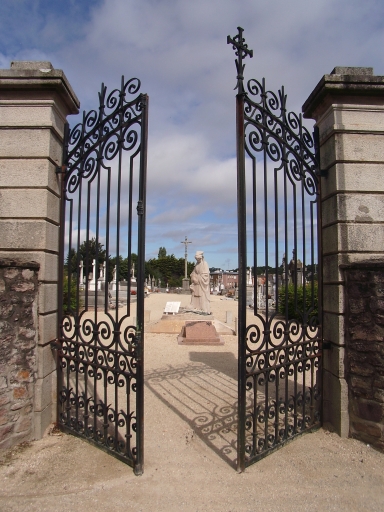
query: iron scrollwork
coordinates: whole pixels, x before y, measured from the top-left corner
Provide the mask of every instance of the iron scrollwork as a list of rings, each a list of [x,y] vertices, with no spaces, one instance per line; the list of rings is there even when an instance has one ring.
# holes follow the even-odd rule
[[[98,109],[84,112],[82,122],[66,130],[63,164],[59,171],[62,176],[61,251],[61,275],[66,274],[66,283],[59,293],[60,323],[57,343],[58,365],[58,423],[63,430],[77,435],[102,448],[133,467],[138,475],[143,471],[143,375],[144,261],[145,191],[146,175],[147,95],[139,93],[141,82],[135,78],[126,81],[122,77],[121,86],[109,92],[103,83],[101,87]],[[133,233],[137,234],[137,299],[136,322],[133,323],[131,308],[131,282],[127,283],[126,306],[120,303],[119,284],[113,289],[109,283],[113,269],[115,284],[120,282],[123,239],[129,268],[132,268]],[[135,221],[133,203],[135,193],[141,206],[139,214]],[[100,271],[99,260],[102,245],[105,245],[104,267]],[[112,246],[116,256],[114,271],[109,256]],[[91,258],[89,250],[93,242],[95,250]],[[99,284],[99,272],[103,273],[103,285]],[[86,255],[79,252],[85,243]],[[64,265],[64,251],[68,256]]]
[[[321,425],[321,369],[322,347],[321,322],[321,301],[317,294],[321,292],[320,243],[319,160],[318,149],[310,132],[303,124],[301,116],[287,110],[287,97],[283,87],[276,93],[267,89],[265,80],[250,79],[244,84],[244,57],[253,55],[246,45],[242,28],[238,26],[238,36],[226,39],[236,52],[237,87],[237,147],[239,258],[239,396],[238,469],[241,470],[264,457],[301,433],[317,428]],[[254,268],[254,281],[251,287],[247,284],[247,266]],[[265,270],[264,276],[259,279],[256,270],[263,265]],[[252,290],[252,305],[246,293],[247,288]],[[293,250],[292,261],[288,264],[288,249]]]

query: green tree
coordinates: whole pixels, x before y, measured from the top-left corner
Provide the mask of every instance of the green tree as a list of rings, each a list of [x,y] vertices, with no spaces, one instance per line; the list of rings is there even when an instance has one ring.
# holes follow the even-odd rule
[[[295,291],[295,284],[289,284],[287,287],[283,286],[279,289],[278,296],[278,311],[283,315],[288,314],[288,319],[296,319],[301,322],[303,321],[304,310],[309,317],[318,316],[318,284],[316,280],[313,284],[308,284],[305,286],[297,286]],[[305,306],[304,303],[304,289],[305,291]]]
[[[148,260],[145,264],[145,275],[153,277],[156,279],[160,279],[165,286],[168,282],[169,287],[180,287],[182,284],[182,279],[184,278],[185,266],[185,258],[176,258],[173,254],[161,258]],[[194,263],[188,263],[187,271],[189,276],[194,267]]]
[[[160,247],[159,250],[158,255],[158,259],[165,258],[167,256],[167,252],[165,247]]]
[[[72,275],[78,275],[78,258],[83,261],[84,276],[89,275],[93,269],[93,259],[97,260],[97,270],[106,260],[106,252],[102,243],[96,242],[96,238],[94,236],[92,239],[83,242],[80,246],[78,252],[75,249],[71,248],[66,258],[65,267]],[[109,269],[111,273],[113,271]],[[97,274],[98,276],[98,269]]]
[[[67,269],[64,269],[63,280],[63,309],[64,313],[76,312],[77,308],[77,276],[72,274],[70,281],[69,281]],[[79,308],[83,305],[81,300],[79,298]]]
[[[65,262],[64,267],[66,271],[71,273],[72,274],[77,274],[77,252],[73,248],[68,251],[68,253]]]

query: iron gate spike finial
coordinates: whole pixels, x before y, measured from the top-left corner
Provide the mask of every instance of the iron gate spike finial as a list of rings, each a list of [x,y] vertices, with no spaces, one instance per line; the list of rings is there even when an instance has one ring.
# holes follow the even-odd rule
[[[253,50],[248,49],[248,45],[245,44],[245,40],[243,37],[243,33],[244,29],[239,26],[238,29],[238,34],[233,39],[228,34],[227,39],[227,44],[232,44],[235,54],[239,58],[235,60],[237,72],[237,84],[234,89],[238,88],[238,94],[242,94],[245,92],[243,84],[244,76],[243,76],[245,65],[242,61],[248,54],[252,59],[253,55]]]

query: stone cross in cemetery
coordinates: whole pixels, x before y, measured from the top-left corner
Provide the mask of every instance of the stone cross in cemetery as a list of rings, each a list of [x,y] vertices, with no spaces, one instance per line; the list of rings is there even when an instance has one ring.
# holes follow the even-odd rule
[[[95,291],[96,287],[97,278],[96,273],[97,270],[96,261],[97,260],[93,259],[92,264],[92,278],[90,282],[89,283],[89,287],[88,287],[90,291]]]
[[[189,290],[189,279],[187,274],[188,272],[188,244],[192,243],[190,240],[189,242],[187,236],[185,236],[185,240],[181,242],[181,243],[185,245],[185,275],[183,279],[182,288],[185,290]]]

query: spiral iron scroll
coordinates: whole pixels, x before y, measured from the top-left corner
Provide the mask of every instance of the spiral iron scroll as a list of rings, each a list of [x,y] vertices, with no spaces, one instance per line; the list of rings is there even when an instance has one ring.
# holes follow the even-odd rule
[[[303,432],[318,428],[321,423],[321,343],[320,316],[314,311],[313,304],[302,311],[296,310],[296,318],[279,316],[277,311],[255,311],[253,319],[246,329],[244,375],[247,400],[245,422],[245,441],[246,465],[250,465]],[[287,177],[294,191],[304,189],[300,198],[315,210],[319,194],[318,164],[314,141],[307,128],[303,126],[301,116],[287,111],[284,87],[276,93],[266,90],[265,81],[248,80],[244,101],[245,150],[255,163],[258,153],[262,153],[260,160],[264,162],[263,173],[274,173],[274,202],[279,204],[277,172]],[[262,200],[258,195],[259,206],[263,200],[266,212],[275,205],[265,192]],[[296,220],[296,213],[293,219],[285,218],[284,225],[292,227]],[[278,228],[282,228],[276,205],[274,213]],[[263,225],[265,238],[273,235],[268,226]],[[314,243],[316,227],[312,231],[311,243]],[[252,223],[257,223],[255,214]],[[268,266],[268,252],[265,257]]]
[[[58,399],[59,403],[59,423],[62,428],[85,438],[95,444],[102,444],[117,457],[126,462],[135,460],[136,450],[132,432],[136,431],[136,417],[134,412],[130,411],[129,400],[130,395],[136,392],[136,363],[137,357],[135,339],[136,327],[128,325],[125,318],[116,323],[110,314],[97,323],[91,318],[82,318],[86,313],[84,312],[76,319],[68,314],[63,318],[59,363],[63,380]],[[118,408],[112,406],[111,403],[119,404]]]
[[[293,112],[287,112],[286,105],[286,95],[282,87],[277,94],[266,89],[265,80],[261,83],[254,79],[247,81],[247,92],[244,103],[245,125],[246,140],[245,145],[247,153],[252,157],[254,153],[266,150],[267,157],[274,163],[281,162],[286,163],[286,171],[291,180],[303,182],[306,192],[313,197],[318,191],[318,179],[316,175],[317,165],[314,140],[307,128],[303,126],[301,116]]]
[[[247,398],[247,412],[245,420],[247,465],[264,457],[270,452],[303,432],[319,427],[321,420],[321,395],[319,381],[319,375],[321,360],[321,344],[316,326],[303,326],[294,320],[286,322],[272,318],[267,322],[261,315],[256,322],[247,326],[246,386]]]
[[[83,121],[72,128],[69,134],[67,144],[67,156],[65,162],[66,169],[65,176],[67,198],[77,190],[81,179],[92,181],[98,170],[98,163],[104,160],[111,161],[115,158],[120,149],[133,152],[138,151],[140,143],[140,134],[144,101],[144,95],[140,94],[135,98],[130,98],[139,92],[141,84],[139,79],[133,78],[125,82],[123,76],[120,89],[115,89],[107,94],[107,87],[103,83],[99,95],[99,109],[83,113]]]

